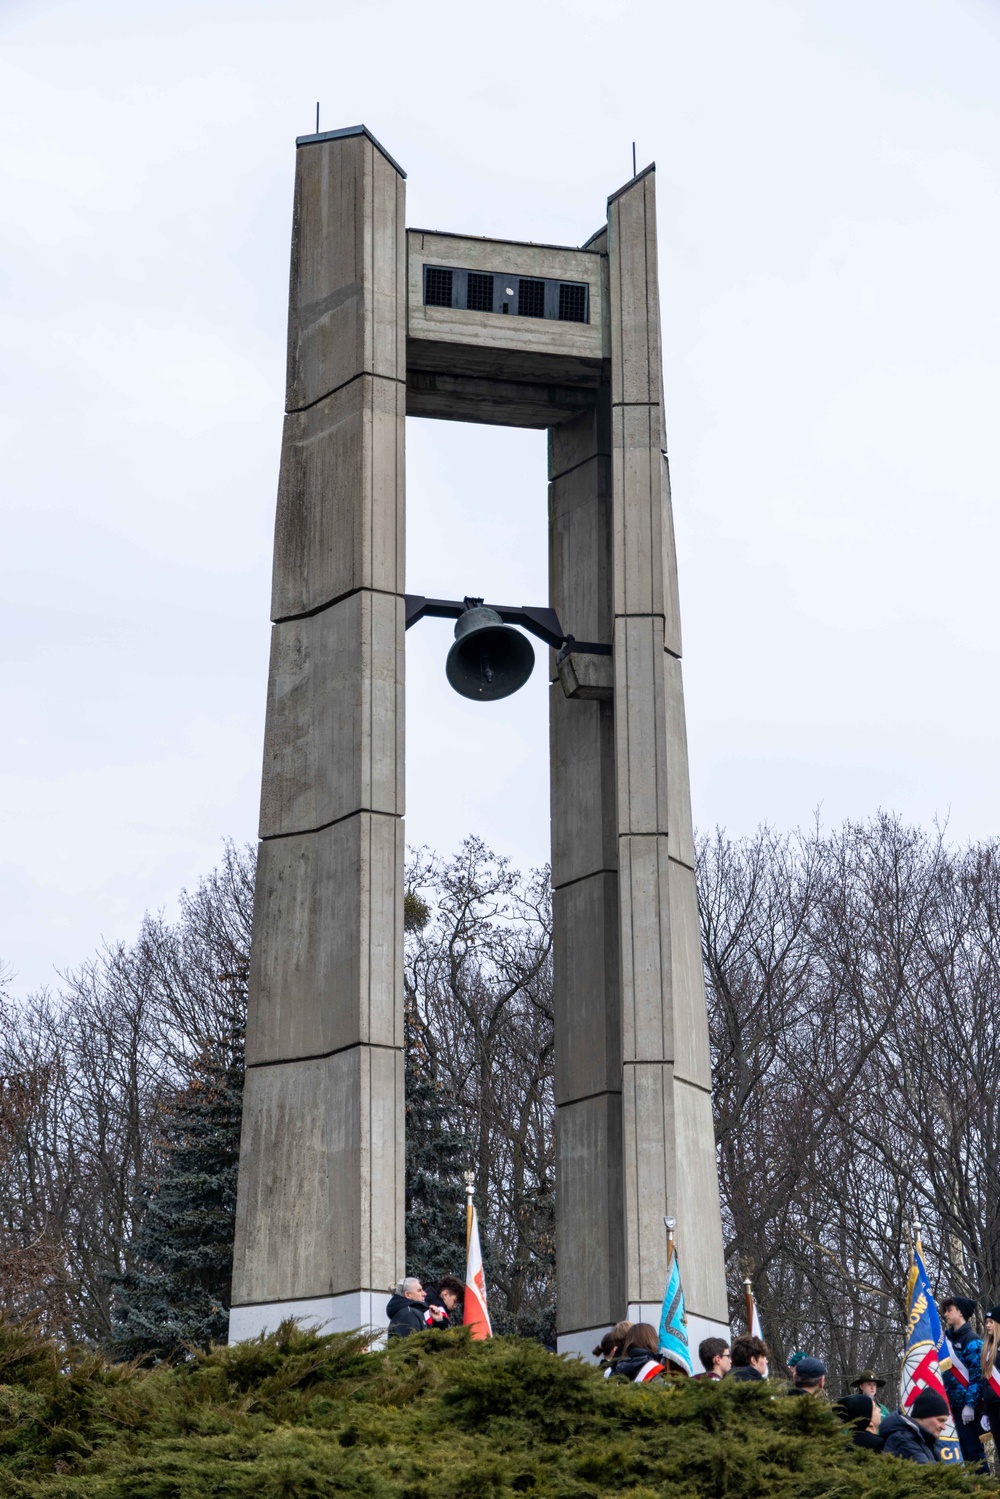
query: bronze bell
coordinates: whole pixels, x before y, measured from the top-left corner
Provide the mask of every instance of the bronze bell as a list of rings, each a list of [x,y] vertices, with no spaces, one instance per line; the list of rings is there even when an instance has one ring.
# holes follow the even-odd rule
[[[451,686],[461,695],[474,700],[491,701],[511,695],[526,683],[534,667],[534,652],[528,639],[516,629],[503,623],[498,613],[476,601],[472,601],[458,618],[455,628],[455,642],[450,649],[446,665],[446,675]]]

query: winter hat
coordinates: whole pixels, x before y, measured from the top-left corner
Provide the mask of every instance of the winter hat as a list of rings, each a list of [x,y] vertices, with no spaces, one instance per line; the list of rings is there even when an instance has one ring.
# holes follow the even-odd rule
[[[987,1317],[1000,1325],[1000,1306],[995,1306],[985,1313]]]
[[[794,1370],[795,1379],[800,1382],[812,1382],[826,1375],[827,1371],[825,1364],[819,1359],[805,1355],[795,1363]]]
[[[841,1398],[833,1406],[834,1412],[843,1420],[850,1423],[855,1429],[863,1429],[869,1425],[873,1417],[874,1402],[869,1396],[857,1394]]]
[[[935,1391],[926,1388],[916,1399],[910,1409],[910,1415],[917,1420],[935,1416],[946,1416],[950,1413],[947,1401]]]
[[[974,1299],[956,1295],[952,1295],[945,1298],[946,1303],[951,1303],[960,1311],[963,1317],[967,1320],[971,1318],[976,1310],[976,1303]]]

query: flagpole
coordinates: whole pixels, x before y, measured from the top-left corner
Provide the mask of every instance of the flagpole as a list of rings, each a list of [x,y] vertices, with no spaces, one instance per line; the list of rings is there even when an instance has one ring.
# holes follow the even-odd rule
[[[745,1308],[748,1332],[752,1332],[753,1324],[753,1316],[754,1298],[751,1279],[746,1275],[744,1282]]]
[[[466,1249],[468,1258],[471,1241],[473,1217],[473,1200],[475,1189],[475,1172],[467,1171],[463,1174],[466,1185]]]

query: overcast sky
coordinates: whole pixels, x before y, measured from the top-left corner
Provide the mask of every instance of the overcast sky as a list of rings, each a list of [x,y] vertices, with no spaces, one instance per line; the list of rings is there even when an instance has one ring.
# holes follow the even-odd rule
[[[255,836],[267,659],[270,554],[280,434],[294,136],[312,130],[317,98],[324,129],[365,122],[406,170],[409,225],[578,245],[604,221],[606,196],[631,175],[631,142],[657,173],[667,412],[678,542],[695,819],[702,829],[801,825],[819,805],[828,824],[890,808],[921,824],[945,816],[960,840],[1000,833],[997,412],[1000,405],[1000,2],[992,0],[512,0],[498,8],[395,0],[0,3],[0,262],[3,491],[0,951],[23,993],[121,936],[217,862],[222,838]],[[433,621],[408,635],[408,838],[447,851],[475,831],[525,865],[547,858],[547,733],[541,668],[523,693],[498,705],[470,705],[447,691],[442,670],[451,627]],[[408,424],[408,586],[413,592],[545,602],[545,434],[410,420]]]

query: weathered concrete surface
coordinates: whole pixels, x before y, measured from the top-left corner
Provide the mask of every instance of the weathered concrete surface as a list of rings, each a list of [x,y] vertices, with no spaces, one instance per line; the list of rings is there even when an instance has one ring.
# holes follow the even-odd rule
[[[675,1216],[688,1311],[696,1324],[717,1330],[728,1322],[710,1093],[710,1056],[700,950],[680,651],[681,638],[662,393],[655,222],[655,178],[650,170],[609,200],[608,230],[588,243],[607,257],[609,369],[594,414],[554,428],[550,436],[550,558],[552,602],[577,638],[614,641],[611,702],[592,702],[554,689],[551,701],[551,793],[556,966],[556,1067],[560,1347],[575,1347],[632,1308],[660,1309],[666,1270],[665,1215]],[[577,676],[562,668],[561,687],[576,690]],[[621,1213],[609,1229],[602,1215]]]
[[[361,587],[392,593],[403,593],[405,527],[404,522],[405,385],[397,380],[363,374],[309,408],[286,414],[279,481],[272,593],[272,618],[282,619],[314,611]]]
[[[402,813],[404,794],[403,736],[404,732],[403,675],[405,612],[401,597],[362,589],[317,614],[273,625],[265,737],[260,836],[266,838],[316,829],[351,814],[360,807],[397,816]]]
[[[246,1083],[235,1247],[231,1338],[269,1324],[281,1304],[338,1319],[364,1307],[384,1321],[385,1289],[404,1272],[402,932],[404,632],[405,242],[402,176],[369,135],[308,139],[298,150],[289,319],[288,387],[276,523],[272,637],[249,997]]]
[[[565,696],[575,700],[609,702],[613,701],[613,661],[611,656],[574,650],[558,662],[557,671]]]
[[[614,712],[612,703],[567,698],[558,679],[550,690],[550,794],[554,904],[554,970],[557,1226],[560,1336],[618,1319],[626,1298],[622,1142],[620,974]],[[610,390],[605,379],[595,409],[549,430],[550,601],[565,628],[579,639],[609,643],[613,628],[610,420]]]
[[[337,1295],[361,1289],[385,1289],[397,1275],[403,1228],[403,1062],[398,1048],[354,1047],[333,1056],[248,1069],[244,1102],[243,1158],[253,1168],[240,1171],[234,1275],[236,1305]]]
[[[297,151],[288,329],[287,407],[290,412],[312,405],[363,373],[405,382],[406,289],[405,189],[401,173],[365,134],[305,145]]]
[[[402,899],[403,825],[399,818],[361,811],[318,832],[265,840],[260,849],[255,897],[246,1060],[250,1066],[329,1053],[355,1044],[402,1047]]]
[[[624,1189],[628,1303],[657,1302],[667,1273],[664,1215],[675,1216],[688,1309],[708,1321],[726,1322],[727,1309],[710,1095],[710,1061],[694,876],[680,656],[680,620],[663,410],[657,272],[654,173],[649,170],[627,186],[609,202],[608,238],[612,409],[616,769],[620,880]]]
[[[557,1216],[556,1248],[559,1271],[559,1335],[600,1324],[612,1326],[624,1307],[625,1272],[623,1227],[621,1092],[609,1091],[559,1107],[556,1114],[556,1143],[560,1200],[565,1204]],[[594,1317],[594,1308],[604,1309],[601,1315]]]

